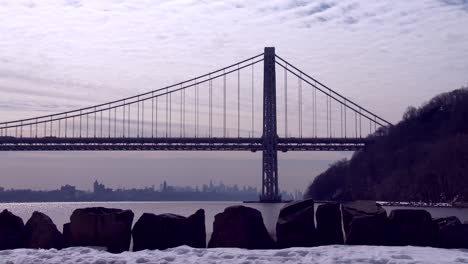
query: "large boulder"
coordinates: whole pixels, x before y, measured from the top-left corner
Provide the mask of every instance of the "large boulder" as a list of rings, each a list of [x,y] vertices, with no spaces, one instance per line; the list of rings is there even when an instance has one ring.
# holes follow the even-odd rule
[[[0,250],[21,248],[23,245],[22,235],[24,228],[24,223],[22,219],[9,211],[5,209],[0,214]]]
[[[227,208],[223,212],[216,215],[213,226],[213,232],[210,240],[208,244],[209,248],[218,247],[233,247],[251,249],[270,249],[275,248],[275,244],[265,227],[261,213],[257,210],[249,207],[241,206],[232,206]]]
[[[438,247],[447,248],[468,248],[468,224],[461,224],[461,222],[456,216],[434,219],[434,223],[438,228],[438,232],[436,241],[435,245]]]
[[[26,223],[24,230],[24,245],[26,248],[45,249],[49,249],[54,248],[59,249],[63,248],[63,236],[58,230],[56,226],[50,218],[46,215],[40,212],[34,211],[30,219]]]
[[[315,246],[317,243],[314,220],[314,203],[312,199],[308,199],[301,201],[295,201],[284,206],[281,210],[277,221],[276,228],[277,245],[279,248],[296,247],[306,247]]]
[[[128,210],[115,209],[99,207],[76,209],[72,214],[70,218],[70,223],[65,236],[68,238],[67,245],[72,246],[99,246],[106,247],[109,252],[114,253],[119,253],[129,250],[131,235],[131,229],[134,215],[132,211]]]
[[[318,206],[316,213],[317,231],[317,235],[319,239],[319,244],[322,245],[343,244],[344,242],[341,219],[341,212],[339,203],[332,203],[328,204],[323,204]]]
[[[133,251],[137,251],[147,249],[158,249],[160,250],[185,245],[197,248],[206,248],[205,214],[202,208],[188,218],[173,214],[165,214],[157,215],[148,213],[144,213],[138,220],[132,230],[133,242]]]
[[[389,216],[388,241],[390,245],[399,246],[405,246],[409,245],[418,246],[431,246],[434,244],[434,240],[437,230],[434,225],[430,213],[425,210],[407,209],[395,209],[397,210],[392,210]]]
[[[345,243],[351,245],[386,245],[386,234],[388,221],[385,209],[380,205],[373,201],[354,201],[352,202],[343,203],[341,208],[342,213],[343,225],[345,233]]]

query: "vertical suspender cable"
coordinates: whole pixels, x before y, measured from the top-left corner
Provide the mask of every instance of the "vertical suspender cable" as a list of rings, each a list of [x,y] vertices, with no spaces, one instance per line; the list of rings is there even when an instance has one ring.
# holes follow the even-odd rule
[[[110,139],[111,135],[111,108],[109,104],[109,113],[108,128],[108,136]]]
[[[327,130],[326,128],[327,134],[327,138],[329,135],[329,126],[328,121],[329,123],[328,108],[328,96],[326,93],[325,97],[326,96],[325,100],[326,98],[326,124]]]
[[[359,108],[359,132],[360,136],[358,137],[362,138],[362,121],[361,108]]]
[[[314,116],[315,123],[315,127],[314,125],[315,131],[315,135],[316,139],[318,135],[317,118],[317,89],[314,88],[314,105],[315,109],[314,112],[315,118]]]
[[[158,97],[156,97],[155,100],[155,136],[158,137]]]
[[[151,95],[152,107],[152,112],[151,117],[152,115],[151,120],[152,120],[151,123],[152,138],[154,138],[154,100],[155,100],[154,96],[154,92],[153,91]]]
[[[343,137],[343,104],[340,104],[340,135],[342,139]]]
[[[122,112],[122,135],[124,139],[125,137],[125,106],[126,108],[125,104],[125,100],[123,101]]]
[[[285,65],[284,76],[284,101],[285,109],[284,107],[285,115],[285,138],[289,137],[288,136],[288,108],[287,91],[287,64]]]
[[[251,78],[252,76],[251,93],[251,104],[252,110],[251,108],[252,122],[252,126],[251,137],[254,137],[254,121],[255,123],[254,114],[254,64],[252,64],[252,71]]]
[[[117,117],[117,107],[115,107],[114,110],[114,138],[118,137],[117,136],[116,133],[117,123],[117,119],[116,121]]]
[[[169,115],[168,112],[168,101],[169,97],[168,99],[169,94],[168,93],[168,89],[166,89],[166,97],[165,95],[166,99],[166,118],[165,120],[166,124],[166,128],[165,133],[167,139],[168,135],[168,118],[169,120],[168,115]]]
[[[80,114],[79,129],[80,131],[79,134],[80,139],[82,136],[82,112],[80,109]]]
[[[212,86],[211,73],[209,76],[209,136],[211,139],[212,135]]]
[[[195,115],[195,137],[198,137],[198,99],[197,101],[198,92],[197,79],[195,79],[195,85],[194,83],[195,89],[194,88],[195,94],[195,105],[194,103],[195,109],[194,113]]]
[[[172,123],[172,93],[173,92],[169,93],[169,137],[171,137]]]
[[[358,134],[357,129],[358,131],[357,126],[357,111],[353,111],[355,112],[355,137],[356,139]]]
[[[128,104],[128,108],[127,123],[127,133],[128,137],[131,137],[130,128],[131,123],[130,119],[131,113],[131,104]]]
[[[302,73],[299,73],[298,82],[298,95],[299,107],[298,111],[299,117],[299,137],[302,138],[302,81],[301,77]]]
[[[141,137],[140,136],[139,128],[140,120],[139,122],[140,118],[140,104],[139,95],[137,98],[137,138]]]
[[[144,104],[145,100],[142,100],[142,111],[141,126],[141,137],[144,137],[144,127],[145,129],[144,124],[145,124],[144,121]]]
[[[224,70],[223,81],[223,136],[226,137],[226,74]]]
[[[96,108],[94,108],[94,137],[96,137],[96,123],[97,115]]]
[[[331,90],[328,91],[330,91],[329,102],[329,114],[330,120],[329,124],[330,128],[329,131],[330,129],[330,139],[333,135],[331,134],[333,133],[332,120],[332,103]]]
[[[103,135],[103,112],[101,109],[100,114],[100,136],[102,139]],[[73,120],[73,129],[74,127],[74,118]]]
[[[344,130],[345,136],[343,137],[347,138],[347,117],[346,112],[347,108],[346,103],[346,99],[344,99]]]
[[[101,136],[99,137],[102,137],[102,112],[103,112],[101,109]],[[73,122],[75,122],[74,120]]]
[[[183,137],[187,136],[186,135],[186,122],[185,124],[186,116],[186,90],[184,89],[182,90],[183,96]]]
[[[237,108],[238,116],[237,120],[238,134],[238,138],[240,138],[240,68],[239,70],[240,66],[238,63],[238,71],[237,69],[238,77],[238,92],[237,99],[238,103]]]
[[[183,90],[180,91],[180,124],[179,128],[180,132],[180,136],[182,139],[183,135]],[[182,83],[181,85],[181,89],[182,89]]]

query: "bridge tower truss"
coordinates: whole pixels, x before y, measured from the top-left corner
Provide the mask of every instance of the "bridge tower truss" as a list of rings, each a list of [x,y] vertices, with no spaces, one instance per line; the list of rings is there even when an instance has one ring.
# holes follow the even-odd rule
[[[263,202],[277,202],[281,201],[281,196],[279,195],[278,180],[278,167],[277,150],[278,142],[276,108],[276,87],[275,56],[275,51],[274,47],[266,47],[264,53],[264,75],[263,118],[263,124],[262,145],[263,149],[262,158],[262,193],[259,199]]]

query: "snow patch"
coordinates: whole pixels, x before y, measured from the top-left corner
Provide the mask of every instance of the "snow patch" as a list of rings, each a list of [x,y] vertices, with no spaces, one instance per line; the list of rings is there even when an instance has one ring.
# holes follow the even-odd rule
[[[426,247],[410,247],[357,246],[331,245],[311,248],[293,248],[277,250],[249,250],[233,248],[197,249],[185,246],[164,250],[145,250],[138,252],[126,252],[119,254],[112,254],[97,248],[86,248],[82,247],[68,248],[61,250],[47,250],[21,249],[0,251],[0,263],[18,264],[35,263],[40,264],[44,263],[57,264],[80,263],[107,264],[156,263],[178,264],[203,263],[251,264],[258,263],[331,263],[346,263],[350,264],[359,263],[387,264],[392,263],[468,263],[468,251],[461,249],[442,249]]]

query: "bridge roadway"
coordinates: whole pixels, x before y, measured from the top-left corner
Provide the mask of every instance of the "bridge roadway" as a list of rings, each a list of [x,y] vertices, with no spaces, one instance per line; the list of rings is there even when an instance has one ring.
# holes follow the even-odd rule
[[[0,151],[151,151],[149,150],[175,151],[263,151],[264,147],[262,138],[179,138],[175,137],[167,138],[110,138],[106,137],[78,138],[66,138],[48,137],[38,138],[0,137]],[[282,152],[293,151],[354,151],[364,148],[373,139],[365,138],[278,138],[277,150]]]

